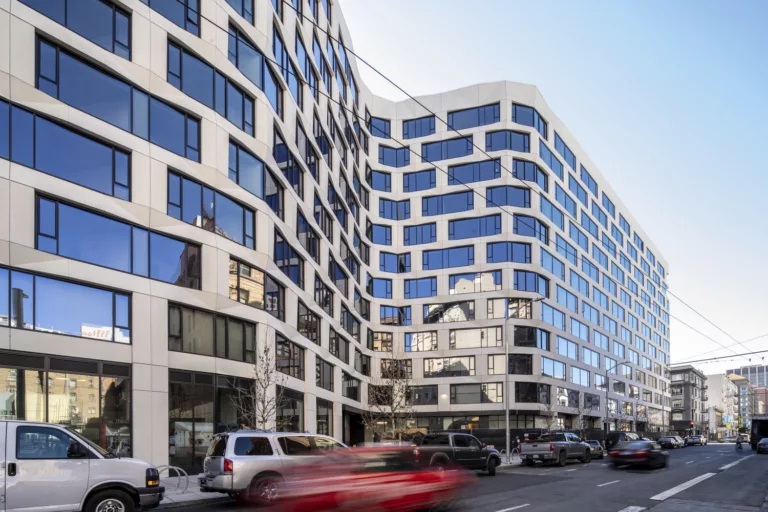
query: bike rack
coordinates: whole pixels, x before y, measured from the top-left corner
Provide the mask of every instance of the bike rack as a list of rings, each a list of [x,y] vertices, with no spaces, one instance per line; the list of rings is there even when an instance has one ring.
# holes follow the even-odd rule
[[[171,470],[175,471],[177,476],[176,491],[179,491],[181,484],[183,475],[184,481],[184,487],[179,494],[183,494],[187,491],[189,484],[189,476],[186,471],[179,467],[167,465],[163,465],[156,468],[159,474],[167,470],[170,479],[171,474]]]
[[[512,461],[516,461],[521,459],[520,456],[519,451],[517,448],[513,448],[510,453],[510,460]],[[506,455],[506,449],[504,448],[499,452],[501,456]]]

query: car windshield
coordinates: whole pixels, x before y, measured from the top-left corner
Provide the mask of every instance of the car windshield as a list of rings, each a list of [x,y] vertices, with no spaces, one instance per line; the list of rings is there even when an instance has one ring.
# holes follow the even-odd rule
[[[590,440],[585,442],[589,443],[588,444],[597,446],[599,443],[598,441]]]
[[[115,458],[116,456],[112,453],[101,447],[85,437],[77,431],[70,427],[67,427],[67,431],[74,436],[79,440],[83,442],[89,446],[103,457],[106,458]]]
[[[645,449],[649,448],[650,443],[642,441],[636,441],[638,442],[620,443],[616,445],[615,449],[619,450],[626,449],[633,450],[638,450]]]
[[[761,444],[765,443],[768,444],[768,438],[764,438],[759,441],[760,445]]]

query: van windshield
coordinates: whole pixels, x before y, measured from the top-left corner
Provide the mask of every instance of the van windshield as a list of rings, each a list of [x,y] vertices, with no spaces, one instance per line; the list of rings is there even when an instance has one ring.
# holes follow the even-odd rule
[[[89,446],[103,457],[106,458],[115,458],[116,456],[110,452],[88,439],[71,427],[66,427],[67,431],[74,436],[79,440],[83,442]]]

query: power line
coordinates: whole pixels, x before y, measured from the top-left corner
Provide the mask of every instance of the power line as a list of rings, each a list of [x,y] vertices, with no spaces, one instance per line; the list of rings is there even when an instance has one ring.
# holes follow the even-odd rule
[[[735,358],[762,353],[768,352],[768,348],[764,350],[761,350],[750,352],[732,355],[709,358],[675,363],[670,364],[670,366],[678,366],[684,364],[698,363],[707,362],[713,362],[725,359],[732,360],[736,360]]]
[[[736,354],[734,350],[724,345],[718,341],[695,328],[690,325],[679,318],[674,316],[670,314],[670,318],[673,318],[693,331],[721,346],[723,348],[727,349]]]
[[[739,344],[747,343],[766,337],[768,337],[768,333],[766,333],[761,335],[745,340],[742,342],[736,344],[728,345],[727,349],[735,346]],[[709,351],[701,353],[700,355],[705,355],[722,350],[720,349],[714,349]],[[681,364],[686,361],[682,361],[684,362],[682,362],[676,364]],[[729,356],[724,356],[727,357],[731,357]]]

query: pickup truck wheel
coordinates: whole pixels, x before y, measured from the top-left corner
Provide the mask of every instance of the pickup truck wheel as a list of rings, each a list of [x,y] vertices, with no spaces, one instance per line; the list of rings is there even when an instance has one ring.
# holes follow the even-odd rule
[[[558,460],[558,464],[561,468],[562,467],[566,466],[567,462],[567,456],[564,450],[559,453]]]
[[[496,459],[492,457],[488,462],[487,467],[488,475],[490,476],[494,476],[496,475],[496,471],[497,463]]]
[[[590,463],[591,461],[591,450],[587,450],[585,453],[583,460],[583,463]]]
[[[134,512],[135,508],[135,502],[128,494],[121,490],[115,489],[111,489],[96,493],[89,499],[84,508],[84,512]]]

